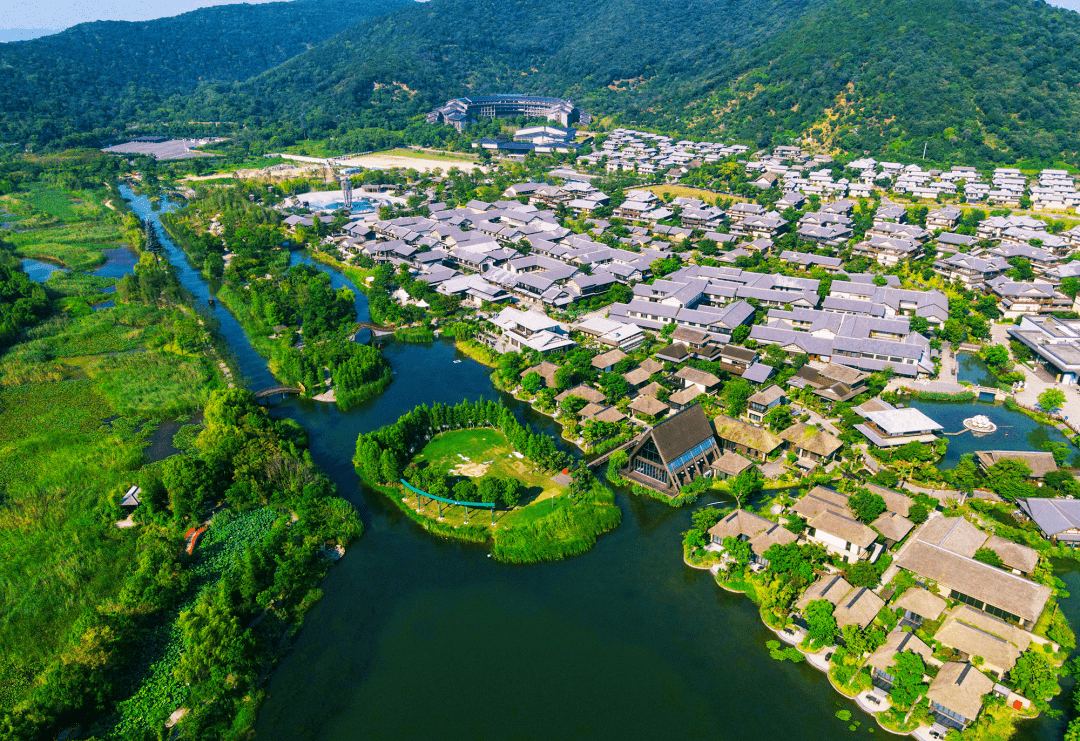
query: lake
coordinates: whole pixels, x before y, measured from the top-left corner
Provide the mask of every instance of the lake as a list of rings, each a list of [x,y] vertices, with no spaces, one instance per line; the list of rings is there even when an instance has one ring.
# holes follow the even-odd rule
[[[977,437],[969,431],[959,435],[947,435],[948,449],[938,466],[945,469],[954,468],[963,455],[977,451],[994,450],[1029,451],[1050,451],[1050,442],[1069,443],[1074,456],[1080,453],[1063,434],[1053,427],[1036,421],[1019,411],[1009,410],[1002,404],[975,402],[967,403],[914,401],[909,405],[918,409],[944,427],[944,432],[951,433],[963,429],[963,420],[976,415],[985,415],[999,427],[995,433]]]

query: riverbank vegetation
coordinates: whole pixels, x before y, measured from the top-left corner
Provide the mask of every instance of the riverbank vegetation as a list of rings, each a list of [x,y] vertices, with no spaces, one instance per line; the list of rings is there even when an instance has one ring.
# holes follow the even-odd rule
[[[560,559],[586,551],[595,543],[597,536],[617,526],[622,517],[611,493],[580,463],[571,470],[571,456],[557,449],[553,440],[522,425],[508,408],[495,402],[483,401],[450,405],[419,406],[393,424],[358,438],[354,463],[359,475],[430,532],[447,537],[478,542],[490,541],[494,558],[521,563]],[[467,512],[464,504],[447,504],[419,495],[401,484],[402,478],[422,492],[456,502],[494,505],[489,512],[478,506]],[[561,469],[565,478],[563,484],[552,479]]]
[[[389,365],[376,349],[352,341],[356,326],[356,297],[350,288],[331,289],[329,275],[308,264],[289,265],[289,255],[277,213],[249,201],[239,187],[204,191],[198,199],[162,220],[195,265],[201,265],[205,276],[222,282],[216,296],[242,324],[254,348],[270,362],[271,370],[284,385],[300,388],[309,399],[333,389],[337,404],[347,409],[382,392],[393,379]]]

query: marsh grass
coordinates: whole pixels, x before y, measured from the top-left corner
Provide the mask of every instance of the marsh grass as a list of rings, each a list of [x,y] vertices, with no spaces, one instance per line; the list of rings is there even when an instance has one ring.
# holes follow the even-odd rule
[[[47,659],[66,646],[77,622],[116,597],[133,562],[138,532],[117,529],[118,497],[145,463],[144,450],[159,421],[203,406],[211,389],[222,384],[206,359],[150,350],[147,343],[160,341],[173,314],[155,309],[120,307],[81,318],[57,317],[31,330],[29,339],[0,358],[0,658],[0,709],[14,705],[24,693],[28,681]]]

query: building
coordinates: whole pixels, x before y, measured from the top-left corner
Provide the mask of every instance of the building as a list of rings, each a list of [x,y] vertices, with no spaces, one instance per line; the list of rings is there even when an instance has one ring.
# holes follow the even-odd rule
[[[720,441],[720,447],[726,451],[732,451],[752,460],[759,461],[765,461],[768,457],[781,448],[784,442],[781,438],[759,427],[725,415],[718,415],[713,421],[717,436]]]
[[[730,450],[725,452],[711,464],[715,477],[719,480],[725,480],[737,476],[754,465],[751,461],[739,454]]]
[[[1035,523],[1047,538],[1054,542],[1059,542],[1075,546],[1080,544],[1080,500],[1060,498],[1044,499],[1043,498],[1018,499],[1018,505]]]
[[[502,118],[518,116],[541,117],[565,127],[575,123],[590,123],[591,115],[583,111],[568,100],[550,97],[507,94],[497,94],[453,99],[427,115],[427,123],[451,125],[460,132],[479,118]]]
[[[1041,317],[1025,316],[1019,325],[1009,328],[1008,333],[1011,339],[1017,340],[1032,350],[1041,366],[1062,383],[1069,385],[1075,385],[1080,374],[1080,320],[1062,320],[1055,317]]]
[[[960,652],[963,659],[970,657],[982,657],[980,669],[998,680],[1011,670],[1019,657],[1031,644],[1031,636],[1028,632],[997,618],[961,604],[952,609],[934,636],[937,641]]]
[[[1051,594],[1049,587],[1029,580],[1012,572],[997,568],[973,558],[979,548],[1000,545],[989,542],[988,536],[962,518],[933,517],[923,524],[898,556],[895,565],[913,573],[924,586],[934,583],[938,593],[1014,624],[1029,628],[1037,622]]]
[[[896,655],[909,651],[918,654],[925,662],[931,659],[933,651],[930,647],[913,633],[905,632],[897,630],[890,633],[887,637],[886,642],[872,653],[866,662],[866,666],[871,667],[871,675],[874,685],[886,691],[890,691],[895,681],[895,677],[889,672],[895,664]]]
[[[1057,471],[1058,467],[1052,453],[1037,451],[1028,452],[1022,451],[976,451],[974,455],[979,468],[984,472],[993,465],[1003,460],[1010,460],[1024,463],[1031,471],[1029,478],[1040,481],[1050,472]]]
[[[982,698],[993,690],[995,682],[967,663],[947,662],[941,668],[931,684],[927,693],[932,713],[938,722],[948,727],[962,730],[977,717],[982,708]]]
[[[722,454],[701,405],[693,405],[656,425],[632,449],[623,475],[633,481],[673,497],[678,494],[680,488],[709,471],[711,463]]]
[[[683,381],[685,388],[695,387],[699,393],[709,393],[716,389],[720,384],[720,380],[713,374],[688,366],[682,368],[674,374],[674,377]]]
[[[591,366],[596,369],[605,372],[611,372],[615,365],[628,357],[625,353],[618,349],[613,350],[594,357],[591,361]]]
[[[809,470],[819,465],[824,466],[836,459],[839,452],[844,446],[842,442],[837,437],[814,426],[799,422],[780,432],[780,437],[787,441],[789,449],[796,454],[796,463],[800,466]]]
[[[988,256],[983,257],[962,253],[953,253],[934,262],[934,270],[948,281],[960,283],[970,290],[980,289],[989,281],[1005,273],[1011,266],[1002,257]]]
[[[789,385],[798,388],[810,388],[813,394],[822,400],[825,409],[831,409],[834,404],[849,401],[865,391],[868,374],[855,368],[839,364],[830,363],[815,367],[806,364],[788,381]]]
[[[747,415],[751,422],[761,425],[765,416],[773,409],[785,403],[786,398],[782,389],[774,384],[767,387],[750,396],[748,400]]]
[[[1021,316],[1047,314],[1060,311],[1067,312],[1072,310],[1073,300],[1058,290],[1052,283],[1041,281],[1028,282],[1011,280],[1006,275],[1001,275],[985,283],[992,295],[998,298],[998,307],[1005,319],[1014,319]]]
[[[893,609],[901,609],[905,612],[902,621],[914,629],[920,627],[924,621],[937,621],[947,606],[947,602],[940,597],[924,589],[917,587],[910,587],[893,604]]]
[[[752,561],[767,566],[768,562],[764,558],[764,553],[774,544],[786,545],[797,541],[797,536],[778,523],[740,508],[728,514],[708,531],[710,542],[717,546],[722,546],[724,539],[730,537],[749,542],[752,554]]]
[[[542,354],[554,352],[574,347],[576,343],[569,339],[566,329],[558,322],[539,312],[523,311],[508,307],[491,319],[491,323],[502,331],[501,335],[489,336],[489,340],[497,350],[501,352],[534,350]]]
[[[877,411],[864,411],[865,405],[854,409],[867,421],[854,427],[877,447],[892,447],[904,445],[911,442],[924,443],[933,443],[937,441],[937,433],[943,427],[916,408],[895,408],[879,399],[874,399],[879,406],[886,407]]]
[[[823,486],[815,486],[793,506],[793,511],[807,520],[806,538],[809,542],[821,545],[828,551],[841,557],[845,562],[852,563],[870,556],[870,548],[877,539],[877,534],[867,526],[857,521],[848,506],[848,496]]]

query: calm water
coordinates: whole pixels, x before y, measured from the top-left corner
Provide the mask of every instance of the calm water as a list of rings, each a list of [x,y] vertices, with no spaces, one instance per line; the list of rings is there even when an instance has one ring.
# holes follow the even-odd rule
[[[119,279],[132,272],[138,261],[137,254],[125,247],[121,247],[102,251],[106,258],[106,262],[91,274],[97,276]]]
[[[66,268],[40,261],[28,258],[21,259],[22,268],[32,282],[45,283],[54,272],[61,271],[66,271]]]
[[[652,501],[620,496],[624,524],[587,555],[563,562],[522,568],[495,563],[482,548],[432,539],[377,494],[362,490],[351,463],[357,433],[382,426],[419,403],[497,397],[484,367],[460,355],[448,341],[423,344],[389,344],[384,351],[397,376],[385,394],[345,414],[332,405],[293,399],[274,407],[273,413],[297,419],[310,432],[312,456],[363,514],[366,532],[323,582],[324,597],[308,616],[294,649],[272,676],[257,727],[258,738],[287,741],[401,739],[638,739],[695,738],[784,740],[882,737],[883,732],[830,686],[824,675],[806,666],[769,660],[764,642],[773,638],[748,599],[717,589],[710,575],[682,565],[679,534],[689,526],[689,514]],[[274,381],[227,310],[215,311],[253,389]],[[209,291],[179,250],[162,237],[186,287],[204,301]],[[1025,725],[1023,739],[1059,739],[1065,722],[1044,720]],[[833,713],[847,707],[862,726],[853,734]],[[138,216],[155,218],[147,201],[125,192]],[[555,426],[507,399],[522,416],[541,427]],[[1080,576],[1069,574],[1066,581],[1080,597]],[[366,299],[357,291],[358,313],[365,318]],[[1076,598],[1065,605],[1075,615]]]
[[[976,355],[967,353],[957,354],[958,368],[957,381],[986,387],[995,388],[998,382],[996,377],[992,374],[983,360]]]
[[[102,251],[107,260],[102,266],[91,272],[92,275],[119,279],[131,272],[138,261],[137,255],[126,247],[119,247]],[[20,261],[24,271],[33,282],[43,283],[56,271],[67,272],[67,268],[33,259],[25,258]]]
[[[938,466],[942,468],[953,468],[964,454],[990,450],[1035,451],[1050,451],[1050,442],[1068,442],[1067,438],[1055,428],[1040,423],[1017,411],[1009,410],[1000,404],[984,403],[936,403],[914,401],[911,406],[919,409],[932,419],[944,426],[944,432],[956,432],[963,429],[963,420],[976,415],[985,415],[998,426],[997,432],[976,438],[970,431],[957,435],[948,435],[948,450]],[[1076,447],[1069,445],[1074,454],[1080,454]]]

